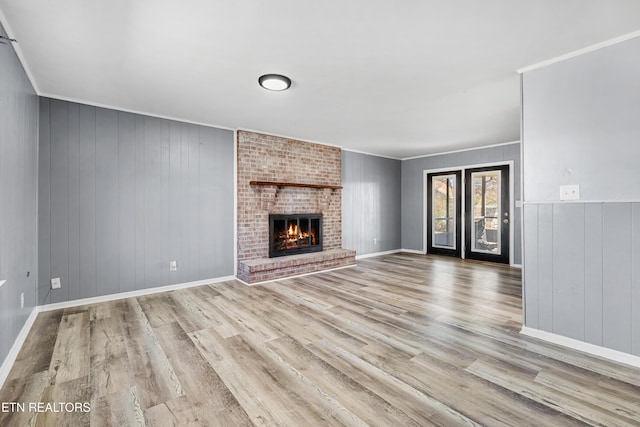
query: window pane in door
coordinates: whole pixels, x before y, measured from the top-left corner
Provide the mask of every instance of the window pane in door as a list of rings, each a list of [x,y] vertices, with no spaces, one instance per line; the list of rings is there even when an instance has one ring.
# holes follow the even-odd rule
[[[500,171],[488,171],[486,172],[479,172],[471,174],[473,197],[473,214],[471,232],[471,242],[473,251],[495,254],[501,254],[501,230],[500,223],[501,201],[501,175]]]
[[[432,231],[433,241],[432,246],[444,248],[455,249],[456,245],[456,177],[455,175],[440,175],[432,177]]]

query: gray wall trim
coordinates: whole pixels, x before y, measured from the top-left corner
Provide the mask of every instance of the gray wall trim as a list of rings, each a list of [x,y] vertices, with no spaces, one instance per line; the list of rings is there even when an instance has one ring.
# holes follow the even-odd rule
[[[66,97],[46,92],[38,92],[38,95],[43,98],[55,99],[60,101],[64,101],[75,104],[79,104],[97,108],[129,113],[137,115],[182,123],[223,130],[234,131],[234,128],[223,126],[213,123],[207,123],[189,120],[184,118],[158,114],[131,109],[124,108],[107,104],[91,102],[90,100],[86,100],[70,97]]]
[[[346,151],[349,152],[354,153],[371,156],[378,157],[395,160],[402,160],[402,159],[390,156],[381,155],[364,151],[350,149],[348,148],[340,147],[342,151]]]
[[[428,157],[441,156],[472,151],[508,145],[516,144],[520,144],[520,141],[510,141],[512,142],[507,142],[487,145],[479,147],[475,147],[462,149],[443,152],[427,154],[422,155],[403,158],[400,160],[411,160],[424,158]]]
[[[200,126],[41,97],[40,102],[43,125],[40,130],[40,215],[39,244],[40,250],[39,303],[55,303],[232,275],[234,252],[234,144],[232,131]],[[49,279],[61,277],[62,289],[49,291]],[[177,260],[178,271],[169,272],[170,260]]]
[[[548,59],[516,70],[520,75],[528,72],[564,61],[590,53],[606,47],[621,43],[634,38],[640,37],[640,30],[638,30],[612,39],[606,40],[596,44],[561,55],[557,57]]]

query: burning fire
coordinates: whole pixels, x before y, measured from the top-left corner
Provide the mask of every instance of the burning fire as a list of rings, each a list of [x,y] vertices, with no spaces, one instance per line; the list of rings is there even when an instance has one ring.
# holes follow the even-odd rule
[[[303,231],[299,228],[297,224],[290,223],[288,229],[286,233],[286,240],[288,244],[287,247],[293,247],[289,244],[294,244],[294,246],[300,245],[302,243],[301,240],[305,240],[311,237],[311,244],[316,244],[315,230],[312,229],[311,232]]]
[[[303,234],[299,234],[297,225],[290,224],[289,226],[288,233],[289,238],[298,238],[305,237],[301,235]]]

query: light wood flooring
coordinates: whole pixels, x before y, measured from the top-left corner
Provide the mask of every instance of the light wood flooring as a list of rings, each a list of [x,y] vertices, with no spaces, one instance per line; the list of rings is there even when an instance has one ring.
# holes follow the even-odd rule
[[[45,425],[169,426],[182,424],[212,426],[309,426],[342,425],[354,426],[505,425],[511,426],[640,425],[640,371],[519,335],[522,314],[520,271],[505,266],[420,255],[398,254],[361,260],[355,267],[250,287],[234,281],[44,313],[40,313],[0,395],[0,402],[89,402],[91,412],[0,412],[0,426]]]

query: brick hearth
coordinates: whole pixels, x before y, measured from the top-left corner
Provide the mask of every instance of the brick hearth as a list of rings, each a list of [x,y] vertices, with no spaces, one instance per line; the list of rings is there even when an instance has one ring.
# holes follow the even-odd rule
[[[355,252],[341,249],[341,190],[267,185],[251,185],[250,181],[284,182],[336,186],[341,185],[341,148],[244,131],[237,132],[238,179],[238,277],[247,283],[251,283],[355,264]],[[268,214],[297,214],[302,213],[323,213],[323,252],[268,259]]]

